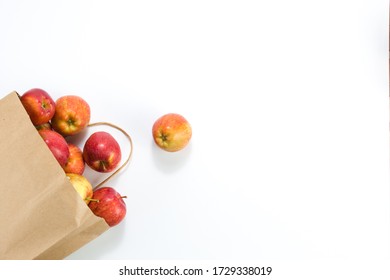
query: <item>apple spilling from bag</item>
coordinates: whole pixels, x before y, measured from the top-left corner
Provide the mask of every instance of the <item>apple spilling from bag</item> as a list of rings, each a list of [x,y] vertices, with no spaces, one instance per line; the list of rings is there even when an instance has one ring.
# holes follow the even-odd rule
[[[55,111],[55,102],[47,92],[41,89],[36,88],[28,91],[24,93],[21,97],[21,101],[24,107],[29,115],[32,122],[35,126],[41,125],[50,121],[54,115]]]
[[[81,175],[84,173],[85,169],[85,163],[83,157],[83,153],[81,149],[77,146],[71,143],[68,143],[69,155],[68,159],[64,167],[63,168],[66,173],[69,173]]]
[[[68,144],[63,136],[56,132],[57,131],[46,129],[42,129],[38,131],[38,132],[43,139],[54,156],[57,160],[61,167],[65,167],[68,161],[70,153],[68,146]]]
[[[94,191],[92,199],[90,200],[89,207],[96,215],[101,217],[105,217],[105,220],[110,227],[116,226],[118,224],[123,220],[126,214],[126,205],[123,199],[126,196],[121,196],[114,188],[108,187],[101,187]]]
[[[99,131],[94,133],[89,137],[85,143],[83,151],[83,157],[87,165],[96,171],[105,173],[113,171],[117,167],[121,160],[121,150],[119,145],[117,141],[113,138],[111,134],[103,131]]]
[[[82,175],[73,173],[66,173],[66,175],[69,180],[75,189],[87,205],[88,203],[89,205],[91,199],[93,195],[93,188],[91,184],[87,179],[87,178]]]
[[[103,218],[110,227],[118,225],[124,218],[126,214],[126,205],[123,198],[114,188],[105,186],[94,189],[87,178],[83,175],[86,165],[97,172],[105,173],[114,171],[121,161],[121,150],[119,144],[111,134],[102,131],[96,132],[89,136],[82,149],[67,141],[67,137],[78,134],[89,126],[91,111],[88,103],[81,96],[71,95],[63,96],[54,101],[46,91],[38,88],[34,88],[24,93],[20,99],[33,124],[59,164],[63,169],[70,182],[83,200],[95,215]],[[192,136],[192,129],[190,124],[181,114],[170,113],[157,118],[152,127],[152,136],[156,145],[163,150],[169,152],[178,152],[187,146]]]
[[[20,99],[33,124],[55,158],[66,174],[67,177],[74,188],[95,215],[104,219],[110,227],[117,225],[124,219],[126,212],[126,205],[121,195],[113,187],[102,187],[94,190],[88,179],[83,175],[86,164],[94,170],[98,172],[111,172],[118,166],[121,160],[121,151],[118,143],[111,134],[104,132],[95,132],[88,138],[82,150],[73,143],[67,141],[67,136],[77,135],[89,125],[91,113],[89,105],[84,99],[79,96],[73,95],[62,96],[55,101],[52,98],[46,91],[38,88],[34,88],[24,93]]]

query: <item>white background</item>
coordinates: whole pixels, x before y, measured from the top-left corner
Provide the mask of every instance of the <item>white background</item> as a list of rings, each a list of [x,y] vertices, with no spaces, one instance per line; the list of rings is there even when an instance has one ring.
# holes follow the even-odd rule
[[[14,90],[21,94],[33,87],[44,88],[55,99],[66,94],[78,94],[91,105],[92,121],[108,121],[123,127],[134,139],[134,153],[131,163],[120,176],[110,182],[126,199],[128,213],[125,220],[66,259],[204,259],[263,259],[390,258],[390,248],[388,100],[388,1],[323,1],[73,1],[0,1],[0,98]],[[193,137],[189,146],[178,153],[166,153],[155,147],[150,129],[157,118],[168,112],[180,113],[189,120],[193,128]],[[128,150],[127,142],[118,135],[125,157]],[[94,182],[103,177],[87,171]]]

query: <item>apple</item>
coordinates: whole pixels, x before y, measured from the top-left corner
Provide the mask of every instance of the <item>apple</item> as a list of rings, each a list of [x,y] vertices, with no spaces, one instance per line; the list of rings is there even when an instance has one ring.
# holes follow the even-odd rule
[[[110,227],[118,225],[124,218],[126,214],[126,205],[123,199],[126,196],[121,196],[114,188],[110,187],[103,187],[96,189],[93,193],[92,199],[88,206],[95,215],[103,218]]]
[[[156,120],[152,128],[152,132],[153,138],[158,147],[166,151],[171,152],[175,152],[181,150],[186,147],[190,140],[192,136],[192,129],[190,124],[182,115],[174,113],[169,113],[162,116]]]
[[[43,124],[49,122],[55,113],[56,105],[50,95],[45,91],[41,89],[37,88],[33,88],[24,93],[20,98],[21,102],[30,118],[32,122],[35,126]]]
[[[47,129],[43,129],[38,131],[38,132],[47,145],[50,150],[61,166],[61,168],[65,166],[68,160],[70,152],[69,151],[68,145],[66,141],[63,136],[56,132],[52,130]]]
[[[88,180],[84,176],[77,174],[70,173],[66,173],[66,175],[69,180],[75,189],[87,205],[90,203],[90,200],[93,195],[93,190],[92,186]]]
[[[89,104],[85,100],[78,96],[74,95],[67,95],[63,96],[56,100],[56,110],[51,122],[53,129],[58,132],[64,136],[74,135],[82,131],[89,123],[91,114]]]
[[[117,167],[120,162],[121,158],[121,151],[120,147],[118,143],[110,133],[99,131],[92,134],[87,140],[84,145],[83,150],[83,157],[86,164],[94,170],[100,172],[104,172],[104,173],[113,171]]]
[[[68,143],[68,146],[70,154],[67,162],[63,169],[67,173],[72,173],[82,175],[85,169],[85,165],[82,152],[80,148],[72,143]]]
[[[43,124],[37,125],[34,127],[38,130],[47,129],[51,130],[52,128],[50,122],[48,122]]]

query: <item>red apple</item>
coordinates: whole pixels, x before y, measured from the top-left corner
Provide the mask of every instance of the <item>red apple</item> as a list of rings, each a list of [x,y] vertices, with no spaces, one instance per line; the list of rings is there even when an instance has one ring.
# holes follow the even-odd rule
[[[51,122],[53,129],[58,132],[64,136],[74,135],[80,132],[89,124],[90,118],[90,109],[89,105],[85,100],[78,96],[72,95],[67,95],[59,98],[56,102],[56,110]]]
[[[125,197],[120,195],[116,190],[110,187],[103,187],[96,189],[93,193],[92,199],[88,205],[91,210],[95,215],[100,217],[104,219],[109,226],[112,227],[120,223],[124,218],[126,214],[126,205],[123,199]]]
[[[96,171],[101,172],[111,172],[117,167],[120,162],[121,158],[121,150],[119,145],[112,135],[106,132],[100,131],[94,133],[89,137],[85,143],[83,150],[83,156],[86,164]]]
[[[164,115],[156,120],[152,128],[152,133],[154,140],[158,147],[166,151],[171,152],[175,152],[183,149],[189,142],[192,136],[192,130],[191,126],[187,120],[181,115],[173,113],[168,114]]]
[[[38,88],[34,88],[29,90],[22,95],[20,99],[34,126],[39,125],[49,122],[55,113],[55,107],[56,107],[55,103],[49,94],[45,91]]]
[[[77,146],[71,143],[68,143],[68,146],[70,154],[67,162],[63,169],[67,173],[71,173],[75,174],[82,175],[85,169],[85,165],[81,149]]]
[[[56,132],[52,130],[46,129],[42,129],[44,130],[39,130],[38,132],[43,139],[54,156],[57,160],[59,164],[63,167],[65,166],[68,160],[69,156],[69,150],[68,145],[66,141],[63,136]]]

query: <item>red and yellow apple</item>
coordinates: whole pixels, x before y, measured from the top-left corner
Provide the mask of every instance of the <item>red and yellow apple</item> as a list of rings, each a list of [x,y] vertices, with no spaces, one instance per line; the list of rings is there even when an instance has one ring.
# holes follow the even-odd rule
[[[65,166],[68,160],[69,156],[69,150],[68,145],[66,141],[63,136],[56,132],[52,130],[46,129],[42,129],[38,131],[38,132],[49,148],[53,155],[61,166],[61,168]]]
[[[96,189],[93,193],[92,199],[88,206],[95,215],[103,218],[110,227],[118,225],[124,218],[126,214],[126,205],[123,199],[126,196],[121,196],[114,188],[110,187],[103,187]]]
[[[74,95],[67,95],[59,98],[56,102],[56,110],[51,122],[53,129],[58,132],[64,136],[74,135],[82,131],[89,123],[91,113],[89,104],[85,100],[78,96]]]
[[[166,151],[171,152],[175,152],[181,150],[186,147],[190,140],[192,136],[192,129],[190,124],[182,115],[174,113],[169,113],[162,116],[156,120],[152,128],[152,132],[153,138],[158,147]]]
[[[34,127],[38,130],[48,129],[51,130],[52,128],[50,122],[48,122],[43,124],[37,125]]]
[[[70,154],[68,160],[66,164],[63,168],[66,173],[70,173],[82,175],[85,169],[85,165],[81,149],[77,146],[71,143],[68,143],[68,146]]]
[[[104,172],[104,173],[113,171],[117,167],[121,160],[121,151],[120,147],[118,143],[110,133],[99,131],[92,134],[87,140],[84,145],[83,150],[83,157],[86,164],[94,170],[100,172]]]
[[[49,122],[55,113],[56,105],[50,95],[45,91],[38,88],[34,88],[29,90],[22,95],[20,99],[34,126],[43,124]]]
[[[68,173],[66,175],[73,186],[77,192],[79,194],[86,204],[90,204],[90,200],[93,195],[93,190],[92,186],[88,180],[83,176],[78,174]]]

